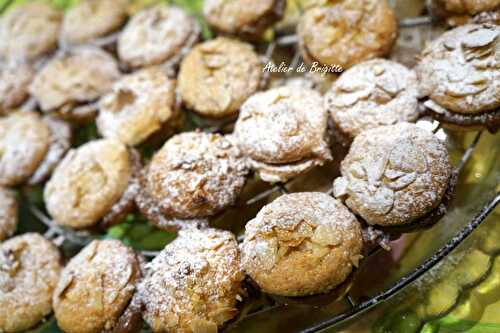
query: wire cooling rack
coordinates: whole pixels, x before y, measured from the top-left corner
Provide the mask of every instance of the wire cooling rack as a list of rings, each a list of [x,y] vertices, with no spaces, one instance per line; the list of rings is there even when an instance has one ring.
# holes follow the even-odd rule
[[[496,192],[480,210],[469,223],[425,261],[408,274],[399,279],[396,283],[376,293],[368,299],[359,302],[347,292],[343,294],[340,300],[349,306],[339,311],[325,320],[321,320],[305,329],[297,330],[297,332],[308,333],[317,332],[337,324],[342,323],[359,315],[392,297],[437,265],[454,249],[459,245],[482,223],[500,202],[500,192]],[[28,207],[31,213],[38,221],[46,226],[45,237],[52,240],[59,246],[68,243],[77,247],[82,247],[98,236],[85,232],[75,231],[58,226],[48,217],[41,207],[29,202]],[[246,207],[258,204],[264,204],[276,196],[296,191],[291,186],[292,180],[285,183],[279,183],[259,192],[239,203],[239,207]],[[290,65],[293,69],[301,62],[300,54],[296,49],[297,39],[295,35],[277,36],[268,44],[263,53],[264,58],[271,59],[277,47],[296,47]],[[465,150],[456,167],[459,174],[463,171],[473,154],[482,134],[480,131],[471,143]],[[205,123],[199,126],[206,132],[228,133],[235,120],[215,124]],[[399,26],[406,27],[412,27],[432,24],[432,19],[428,16],[420,17],[402,20]],[[378,254],[381,250],[380,246],[375,247],[365,256],[365,260]],[[153,251],[141,251],[145,256],[150,258],[156,256],[159,252]],[[251,316],[267,311],[280,304],[269,306],[249,315]],[[442,130],[439,123],[433,121],[433,132],[436,133]],[[238,321],[227,326],[228,331],[238,330]],[[326,192],[331,195],[334,191],[330,186]],[[291,75],[289,71],[285,76]]]

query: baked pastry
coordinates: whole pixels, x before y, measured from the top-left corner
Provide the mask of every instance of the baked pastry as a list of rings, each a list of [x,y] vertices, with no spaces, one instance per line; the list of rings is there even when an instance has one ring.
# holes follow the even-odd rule
[[[220,118],[236,114],[241,105],[247,98],[258,90],[262,80],[262,63],[250,44],[227,38],[220,37],[205,42],[194,47],[182,61],[179,74],[179,92],[184,103],[187,107],[204,116],[215,118]]]
[[[13,235],[16,229],[18,221],[18,205],[16,200],[12,191],[11,191],[6,188],[0,187],[0,243],[4,240]]]
[[[61,269],[61,257],[57,247],[37,233],[28,233],[10,239],[0,244],[0,331],[10,333],[23,332],[36,325],[46,316],[52,312],[52,294],[56,286]]]
[[[337,129],[345,136],[351,139],[365,130],[385,125],[391,125],[402,121],[412,122],[418,118],[418,84],[415,72],[398,63],[382,59],[373,59],[356,65],[342,74],[325,96],[326,107],[330,113]]]
[[[104,37],[118,30],[125,22],[127,18],[127,9],[128,1],[124,0],[85,0],[79,2],[65,13],[62,23],[60,35],[60,42],[63,46],[87,43],[93,40]]]
[[[247,155],[251,167],[258,172],[262,180],[269,182],[283,182],[331,159],[327,138],[327,112],[323,106],[323,100],[319,93],[310,89],[297,89],[285,86],[254,94],[245,102],[241,108],[239,117],[235,125],[234,134],[235,140],[241,151]]]
[[[396,39],[398,26],[395,15],[389,5],[387,0],[341,0],[308,9],[302,16],[297,28],[297,32],[299,39],[299,46],[303,57],[307,62],[312,63],[316,61],[324,65],[338,65],[345,69],[364,60],[387,55],[390,51]]]
[[[196,219],[214,215],[235,202],[244,185],[248,171],[246,162],[238,149],[228,138],[218,134],[211,134],[199,132],[187,132],[173,136],[154,156],[149,165],[144,171],[141,178],[141,190],[136,200],[138,206],[142,213],[160,228],[167,229],[177,228],[168,220],[183,219]]]
[[[208,24],[216,31],[220,33],[253,37],[259,36],[269,27],[283,17],[286,5],[286,0],[263,0],[259,1],[249,0],[233,0],[229,1],[219,0],[205,0],[203,4],[203,11],[204,17]]]
[[[463,128],[471,128],[486,127],[494,131],[500,127],[500,33],[500,26],[484,24],[486,25],[465,25],[454,29],[445,33],[427,46],[422,53],[421,59],[416,69],[420,84],[420,94],[422,98],[428,99],[424,104],[431,115],[438,120],[446,124],[457,125]]]
[[[24,112],[13,112],[7,116],[0,119],[0,186],[16,186],[26,182],[32,184],[36,184],[47,178],[64,153],[70,147],[71,133],[69,125],[61,121],[56,120],[49,117],[42,117],[36,113],[30,111]]]
[[[136,175],[140,166],[139,157],[132,151],[128,150],[124,144],[112,139],[104,139],[89,142],[78,148],[69,151],[54,172],[51,178],[47,183],[44,190],[44,197],[47,210],[57,224],[76,229],[87,229],[95,226],[100,222],[106,225],[120,222],[134,207],[133,199],[137,190]]]
[[[500,0],[432,0],[432,13],[439,17],[446,18],[448,25],[455,26],[465,24],[470,22],[471,18],[481,14],[494,11],[500,9]]]
[[[99,132],[103,137],[116,139],[128,145],[138,145],[154,134],[160,131],[172,133],[180,127],[182,118],[180,111],[176,104],[176,80],[169,79],[161,69],[155,67],[138,71],[125,76],[114,84],[112,90],[99,101],[99,114],[96,121]]]
[[[11,63],[9,64],[5,63],[0,65],[0,115],[4,115],[13,111],[17,107],[21,105],[28,97],[28,88],[35,73],[30,65],[23,63],[15,64]]]
[[[57,56],[44,66],[36,76],[30,88],[30,92],[37,101],[41,109],[47,113],[52,113],[69,120],[76,121],[92,120],[96,115],[97,107],[85,108],[87,104],[95,102],[103,95],[111,90],[112,85],[120,76],[117,62],[110,54],[96,47],[82,46],[70,50]]]
[[[259,286],[264,292],[286,296],[302,296],[327,292],[342,283],[349,275],[360,259],[363,245],[361,227],[353,214],[337,200],[324,193],[316,192],[306,192],[283,195],[261,209],[256,218],[247,223],[245,230],[245,237],[241,248],[243,269]]]
[[[144,305],[143,318],[154,332],[173,332],[184,333],[217,332],[219,327],[238,313],[237,302],[241,300],[242,288],[241,284],[244,277],[240,267],[240,256],[236,239],[230,232],[213,229],[198,230],[194,229],[180,232],[178,237],[171,243],[150,263],[146,267],[146,276],[138,285],[138,298]]]
[[[7,61],[21,62],[26,61],[33,61],[47,54],[56,49],[57,45],[57,38],[60,29],[62,14],[48,3],[39,1],[34,1],[18,5],[0,18],[0,59]]]
[[[95,240],[88,245],[72,258],[63,271],[53,295],[53,303],[55,316],[59,327],[67,333],[129,332],[123,328],[124,315],[127,310],[131,311],[129,305],[136,289],[136,285],[141,277],[140,261],[134,251],[117,240]]]
[[[177,64],[199,38],[201,29],[195,19],[187,14],[184,10],[177,7],[160,4],[143,10],[133,16],[121,34],[118,41],[118,54],[121,62],[125,65],[131,68],[136,68],[162,64],[173,66]]]
[[[341,164],[341,176],[334,181],[334,195],[345,202],[350,209],[361,217],[370,225],[389,226],[396,226],[407,225],[428,214],[439,205],[448,188],[452,171],[447,150],[444,144],[434,134],[409,123],[400,123],[393,125],[380,127],[362,132],[354,140],[346,157]]]

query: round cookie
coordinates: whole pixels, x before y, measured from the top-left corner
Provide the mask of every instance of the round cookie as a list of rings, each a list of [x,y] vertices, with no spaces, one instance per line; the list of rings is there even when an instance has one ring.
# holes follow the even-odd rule
[[[203,10],[204,18],[213,29],[221,33],[248,36],[257,36],[261,34],[274,23],[281,19],[284,13],[286,4],[286,0],[263,0],[259,1],[249,0],[232,0],[228,1],[222,0],[205,0],[203,4]]]
[[[229,139],[218,134],[211,134],[199,132],[187,132],[173,136],[154,156],[149,165],[145,170],[142,179],[142,196],[148,197],[154,201],[163,215],[172,218],[184,219],[199,218],[214,215],[235,202],[245,183],[245,177],[248,172],[246,162],[237,148]],[[155,221],[154,215],[150,217],[148,201],[144,198],[138,198],[137,203],[142,212]]]
[[[131,180],[133,168],[132,159],[125,145],[115,140],[103,139],[90,142],[76,149],[70,150],[55,170],[44,189],[44,197],[47,210],[57,224],[77,229],[88,228],[95,225],[110,212],[115,204],[124,196]]]
[[[420,128],[416,125],[407,123],[400,123],[393,125],[380,127],[363,132],[354,139],[348,154],[341,164],[341,176],[334,181],[334,195],[345,202],[351,210],[362,217],[368,224],[384,226],[396,226],[408,224],[424,216],[439,205],[449,185],[452,169],[446,147],[439,139],[430,132]]]
[[[195,19],[179,8],[161,4],[143,10],[133,16],[121,34],[118,41],[118,54],[122,63],[131,68],[136,68],[160,64],[176,65],[182,57],[191,47],[198,40],[201,30]]]
[[[121,318],[130,303],[136,288],[136,284],[141,277],[140,262],[134,251],[117,240],[95,240],[88,245],[72,258],[63,271],[53,295],[53,303],[55,316],[59,327],[66,333],[85,333],[118,332]]]
[[[327,292],[343,282],[349,275],[360,259],[363,243],[360,225],[353,214],[337,200],[324,193],[316,192],[308,192],[283,195],[261,209],[256,218],[247,223],[244,240],[241,248],[243,269],[265,292],[285,296],[302,296]]]
[[[32,61],[55,50],[57,46],[57,38],[60,29],[62,14],[47,3],[39,1],[34,1],[15,6],[12,10],[7,11],[0,19],[0,59],[17,62]]]
[[[0,64],[0,115],[4,115],[11,112],[15,108],[21,105],[29,96],[28,91],[29,86],[35,73],[30,65],[22,63],[18,64]]]
[[[123,77],[114,84],[112,90],[100,100],[99,114],[96,121],[99,132],[103,137],[116,139],[128,145],[136,145],[141,143],[153,134],[159,131],[166,132],[174,132],[180,125],[181,114],[176,105],[176,81],[168,78],[160,68],[148,68]]]
[[[67,119],[76,121],[92,119],[96,113],[94,109],[80,113],[78,107],[93,102],[106,93],[111,90],[112,85],[120,76],[117,62],[110,54],[96,47],[82,46],[70,50],[57,56],[44,66],[42,70],[37,74],[30,88],[30,92],[37,101],[41,109],[47,113],[55,113]]]
[[[431,6],[432,13],[436,16],[446,18],[449,25],[454,26],[472,23],[471,20],[483,19],[490,15],[500,10],[500,0],[433,0]]]
[[[237,301],[241,300],[242,282],[244,275],[240,267],[240,256],[236,240],[230,232],[213,229],[200,230],[193,229],[180,232],[176,240],[166,246],[164,250],[150,263],[146,267],[146,276],[140,283],[138,287],[138,296],[144,305],[143,318],[151,328],[153,332],[174,332],[183,333],[206,332],[216,332],[221,325],[238,314]]]
[[[127,18],[127,8],[128,2],[125,0],[85,0],[79,2],[65,13],[62,23],[60,35],[60,43],[63,45],[72,45],[85,43],[110,34],[118,30],[125,22]]]
[[[390,52],[396,38],[398,26],[396,18],[387,0],[341,0],[334,3],[310,8],[302,16],[297,29],[301,54],[307,62],[312,63],[316,61],[324,65],[336,65],[346,68],[365,60],[386,55]]]
[[[52,312],[52,294],[56,286],[61,269],[61,259],[59,251],[52,243],[36,233],[28,233],[10,239],[0,244],[0,331],[12,333],[25,331],[31,328]]]
[[[18,221],[18,205],[16,200],[12,191],[11,191],[6,188],[0,187],[0,243],[4,240],[13,235],[16,229]]]
[[[41,164],[45,157],[49,149],[51,141],[51,133],[48,126],[37,113],[30,112],[16,112],[0,119],[0,185],[7,186],[15,186],[23,183],[29,179]]]
[[[398,63],[382,59],[373,59],[356,65],[342,74],[325,96],[325,105],[333,119],[336,126],[343,134],[352,139],[364,130],[405,121],[410,122],[415,121],[419,116],[417,108],[418,104],[418,84],[415,72]]]
[[[246,99],[258,90],[262,79],[263,71],[261,61],[250,44],[227,38],[220,37],[195,46],[182,61],[179,74],[179,91],[183,101],[189,108],[204,116],[218,118],[234,115]]]
[[[420,97],[427,97],[439,106],[451,112],[470,115],[494,110],[500,106],[500,72],[499,68],[500,46],[500,27],[496,25],[479,25],[472,24],[459,27],[445,33],[427,46],[424,50],[416,70],[420,84]]]
[[[239,117],[235,125],[234,136],[240,150],[247,155],[253,168],[258,171],[261,178],[265,181],[273,182],[284,181],[297,175],[317,165],[322,165],[331,158],[326,134],[327,126],[327,112],[323,106],[323,101],[319,93],[310,89],[296,89],[292,87],[282,87],[255,94],[245,102],[241,108]]]

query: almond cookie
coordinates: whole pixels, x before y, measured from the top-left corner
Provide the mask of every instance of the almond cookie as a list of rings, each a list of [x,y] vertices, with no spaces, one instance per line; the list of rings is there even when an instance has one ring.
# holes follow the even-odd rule
[[[31,328],[52,312],[52,295],[58,281],[61,269],[61,257],[59,251],[52,243],[36,233],[30,233],[12,238],[0,244],[0,331],[12,333],[25,331]]]
[[[345,281],[360,259],[363,245],[360,225],[353,214],[337,200],[323,193],[317,192],[308,192],[283,195],[261,209],[256,218],[247,223],[245,230],[245,237],[241,248],[243,269],[260,287],[264,292],[286,296],[302,296],[327,292]]]
[[[0,187],[0,242],[6,239],[11,236],[15,231],[17,226],[18,220],[18,205],[13,192],[4,187]]]
[[[23,63],[17,64],[8,64],[0,64],[0,115],[4,115],[8,113],[25,102],[29,95],[28,90],[30,84],[35,74],[31,66]]]
[[[336,179],[334,183],[334,195],[345,202],[349,208],[364,219],[368,224],[384,226],[395,226],[408,224],[428,214],[439,205],[448,187],[452,171],[447,150],[444,144],[434,134],[409,123],[400,123],[393,125],[380,127],[362,132],[354,140],[348,154],[341,164],[341,171],[342,177]]]
[[[416,69],[420,84],[420,96],[428,99],[425,105],[433,116],[446,123],[468,126],[472,122],[479,126],[500,127],[500,114],[498,110],[500,103],[500,27],[495,25],[465,25],[454,29],[445,33],[426,47],[422,54],[421,59]]]
[[[28,61],[32,61],[55,50],[57,46],[57,38],[60,29],[62,14],[47,3],[38,1],[18,5],[0,18],[0,59],[18,62]]]
[[[166,246],[164,250],[150,263],[146,267],[146,276],[138,287],[138,298],[144,304],[143,318],[151,328],[153,332],[171,332],[184,333],[215,332],[227,321],[235,317],[238,312],[237,303],[241,299],[242,289],[241,285],[244,275],[240,267],[240,256],[236,239],[230,232],[213,229],[198,230],[194,229],[180,232],[176,240]]]
[[[325,97],[326,107],[329,111],[337,128],[346,136],[352,139],[364,130],[405,121],[415,121],[418,117],[418,84],[415,72],[398,63],[382,59],[374,59],[355,65],[340,76]]]
[[[122,63],[131,68],[136,68],[159,64],[176,65],[181,60],[183,56],[199,38],[201,29],[195,19],[187,14],[184,10],[176,7],[161,4],[143,10],[133,16],[121,34],[118,41],[118,51],[119,57]]]
[[[310,8],[303,14],[297,29],[301,54],[307,62],[312,63],[316,61],[324,65],[338,65],[347,68],[364,60],[387,55],[390,51],[397,36],[398,25],[395,15],[386,0],[344,0]]]
[[[248,36],[253,37],[261,34],[274,23],[281,19],[284,13],[286,5],[286,0],[263,0],[259,1],[249,0],[205,0],[203,7],[204,18],[212,28],[220,33]]]
[[[148,68],[123,77],[113,85],[111,92],[104,96],[99,103],[99,114],[96,121],[99,132],[103,137],[116,139],[128,145],[138,145],[158,131],[167,132],[173,132],[181,126],[181,114],[176,105],[176,80],[169,79],[160,68]]]
[[[62,23],[60,38],[61,45],[72,45],[86,43],[96,39],[104,37],[118,30],[125,22],[127,18],[127,8],[128,2],[125,0],[85,0],[79,2],[65,13]]]
[[[219,118],[234,115],[246,99],[258,90],[261,82],[263,73],[261,61],[250,44],[227,38],[220,37],[198,45],[191,50],[181,63],[179,75],[179,89],[182,99],[186,106],[198,113],[208,117]]]
[[[135,252],[117,240],[105,240],[99,241],[95,240],[88,245],[75,256],[71,260],[63,270],[53,296],[54,313],[59,327],[65,332],[72,333],[124,332],[119,330],[120,322],[130,303],[141,275],[140,262]]]
[[[221,135],[198,132],[187,132],[173,136],[154,156],[141,177],[141,193],[137,200],[137,204],[143,213],[161,228],[167,228],[171,227],[160,222],[157,216],[152,216],[150,209],[150,200],[154,202],[162,214],[173,219],[195,219],[214,215],[235,202],[245,183],[245,177],[248,172],[246,162],[237,147],[227,138]]]
[[[90,142],[76,149],[70,150],[56,169],[44,190],[44,197],[47,210],[57,224],[76,229],[81,229],[93,227],[100,221],[109,221],[113,215],[113,220],[123,218],[123,210],[129,211],[133,206],[133,196],[129,193],[131,189],[137,187],[135,183],[135,174],[138,168],[138,158],[123,144],[113,139],[103,139]]]
[[[84,106],[90,103],[95,102],[103,95],[111,90],[112,85],[120,76],[117,62],[110,54],[96,47],[82,46],[68,51],[57,56],[44,66],[42,70],[37,74],[30,88],[30,92],[37,101],[41,109],[47,113],[54,113],[66,119],[74,121],[81,121],[93,119],[97,112],[96,108],[85,108]]]
[[[249,98],[242,106],[239,117],[235,125],[234,136],[236,141],[242,152],[246,154],[253,169],[257,170],[264,181],[273,182],[285,181],[318,165],[322,165],[331,158],[326,134],[327,126],[327,112],[323,106],[323,102],[319,93],[310,89],[297,89],[290,87],[280,87],[256,94]]]
[[[48,126],[37,113],[31,112],[16,112],[0,119],[0,185],[7,186],[14,186],[19,185],[28,180],[31,175],[33,175],[44,159],[49,149],[51,134]]]
[[[448,24],[453,26],[465,24],[473,17],[479,14],[490,12],[500,9],[500,0],[433,0],[432,3],[433,14],[447,19]]]

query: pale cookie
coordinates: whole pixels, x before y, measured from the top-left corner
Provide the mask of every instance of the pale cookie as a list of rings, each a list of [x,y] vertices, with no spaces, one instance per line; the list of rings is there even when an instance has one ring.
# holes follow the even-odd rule
[[[0,59],[18,62],[29,61],[33,61],[49,53],[57,48],[57,40],[63,14],[45,2],[38,1],[34,1],[15,6],[14,9],[10,10],[0,18]]]
[[[138,145],[160,130],[164,132],[168,131],[173,132],[180,126],[180,111],[176,106],[176,80],[169,79],[160,68],[148,68],[125,76],[114,84],[110,92],[99,101],[99,114],[96,121],[98,130],[103,137],[116,139],[128,145]]]
[[[262,79],[262,63],[250,44],[227,38],[220,37],[195,46],[183,60],[180,67],[179,78],[179,91],[183,101],[187,107],[204,116],[218,118],[234,115],[246,99],[258,90]]]
[[[257,170],[263,180],[271,182],[285,181],[317,165],[322,165],[331,158],[326,134],[327,126],[327,112],[323,106],[323,101],[319,93],[310,89],[298,89],[291,87],[281,87],[254,94],[242,106],[239,117],[235,125],[234,138],[243,153],[248,157],[253,168]]]
[[[452,169],[446,147],[435,135],[413,124],[405,123],[399,123],[395,125],[380,127],[362,132],[354,140],[348,154],[341,164],[341,171],[342,177],[336,179],[334,183],[334,195],[345,202],[349,208],[364,219],[368,224],[384,226],[395,226],[408,224],[426,215],[439,205],[449,185]]]
[[[161,4],[143,10],[133,16],[121,34],[118,41],[118,54],[121,61],[128,67],[135,68],[161,64],[176,65],[185,53],[191,49],[192,45],[198,40],[201,30],[195,19],[179,8]]]
[[[325,106],[330,113],[337,128],[345,135],[352,138],[365,130],[385,125],[390,125],[404,121],[411,122],[416,120],[419,115],[417,110],[418,102],[418,84],[415,72],[395,62],[382,59],[374,59],[354,66],[342,74],[325,96]]]
[[[387,55],[390,51],[397,36],[398,25],[395,15],[386,0],[344,0],[331,3],[326,1],[325,5],[310,8],[303,14],[297,29],[301,54],[306,61],[311,63],[316,61],[325,65],[338,65],[345,69],[364,60]]]
[[[52,295],[58,281],[61,269],[61,257],[57,247],[37,233],[28,233],[10,239],[0,244],[0,331],[9,333],[24,332],[33,327],[52,312]]]
[[[189,333],[216,332],[227,321],[235,317],[238,312],[237,303],[241,298],[244,275],[240,267],[240,256],[238,246],[235,238],[230,232],[213,229],[198,230],[194,229],[180,232],[176,240],[166,246],[164,250],[150,263],[146,267],[146,278],[138,285],[138,295],[144,306],[143,317],[153,332],[166,332]]]
[[[363,245],[361,227],[353,214],[337,200],[323,193],[317,192],[285,194],[261,209],[255,218],[246,224],[245,238],[241,247],[243,269],[260,287],[264,292],[286,296],[302,296],[327,292],[344,282],[361,258],[361,252]]]
[[[126,310],[136,289],[136,285],[141,276],[140,263],[135,252],[117,240],[96,240],[89,244],[74,257],[70,261],[63,270],[53,296],[54,313],[59,327],[66,333],[90,333],[115,332],[121,317]]]

